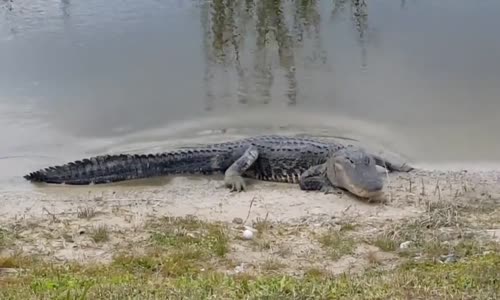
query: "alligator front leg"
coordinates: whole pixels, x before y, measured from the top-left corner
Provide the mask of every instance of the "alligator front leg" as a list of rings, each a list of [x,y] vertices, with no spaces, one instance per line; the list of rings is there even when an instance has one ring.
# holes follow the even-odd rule
[[[246,185],[242,175],[247,169],[251,167],[253,163],[257,160],[258,156],[258,149],[254,146],[250,146],[239,159],[236,160],[225,172],[225,177],[224,179],[226,187],[230,188],[231,191],[235,191],[239,192],[246,189]]]
[[[326,175],[327,167],[325,163],[320,165],[312,166],[300,175],[299,184],[301,189],[307,191],[320,191],[326,194],[336,193],[338,194],[342,193],[341,190],[334,186],[332,184],[329,180]]]
[[[371,155],[375,160],[376,164],[382,167],[383,167],[389,171],[392,172],[396,171],[397,172],[409,172],[413,170],[414,170],[414,168],[405,163],[401,164],[399,164],[392,162],[377,155]]]

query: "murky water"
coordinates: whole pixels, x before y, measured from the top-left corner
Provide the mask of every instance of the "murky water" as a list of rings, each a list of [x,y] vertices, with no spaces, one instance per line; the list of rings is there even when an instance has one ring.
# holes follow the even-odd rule
[[[53,1],[0,0],[0,134],[0,186],[4,189],[26,185],[20,176],[31,170],[91,155],[113,152],[138,151],[152,152],[163,149],[181,138],[194,142],[225,138],[224,132],[232,136],[273,132],[306,132],[315,134],[350,136],[385,147],[420,163],[479,163],[500,161],[500,140],[494,129],[500,128],[500,38],[498,34],[500,2],[495,0],[413,1],[352,0],[332,1],[300,1],[216,0],[210,1],[164,0]]]

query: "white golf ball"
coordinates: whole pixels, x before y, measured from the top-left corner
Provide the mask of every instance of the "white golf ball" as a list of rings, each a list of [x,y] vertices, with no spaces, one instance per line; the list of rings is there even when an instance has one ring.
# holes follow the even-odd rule
[[[244,238],[248,240],[253,238],[253,233],[252,231],[247,229],[248,230],[244,230],[243,235]]]

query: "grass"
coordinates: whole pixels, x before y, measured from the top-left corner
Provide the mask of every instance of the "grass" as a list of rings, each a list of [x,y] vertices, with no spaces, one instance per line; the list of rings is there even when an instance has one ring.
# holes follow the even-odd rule
[[[77,213],[77,217],[81,219],[85,219],[89,220],[96,216],[96,212],[94,208],[92,207],[84,207],[82,208],[78,208]]]
[[[140,250],[125,248],[118,249],[110,263],[78,263],[72,262],[54,263],[31,256],[18,254],[0,257],[0,268],[13,268],[20,271],[14,274],[4,275],[0,272],[0,299],[254,299],[485,299],[493,299],[500,291],[500,282],[497,278],[500,271],[500,249],[498,244],[480,237],[457,208],[435,206],[420,217],[388,225],[382,229],[380,235],[363,240],[363,227],[348,221],[338,229],[329,229],[317,235],[306,226],[301,228],[284,225],[273,225],[267,220],[259,222],[259,235],[265,234],[266,238],[258,237],[251,242],[236,238],[242,233],[239,229],[232,230],[227,223],[206,222],[194,217],[166,217],[149,221],[143,229],[148,233],[141,241]],[[359,256],[356,265],[364,260],[368,265],[359,272],[334,275],[327,270],[335,270],[335,261],[346,255]],[[313,257],[306,253],[303,261],[310,259],[312,264],[301,267],[286,246],[293,245],[301,237],[315,249]],[[251,264],[255,269],[245,269],[240,273],[231,272],[241,261],[233,255],[236,248],[242,256],[250,249],[262,253],[262,259]],[[381,255],[372,249],[361,255],[353,250],[367,241],[384,251],[401,253],[396,263],[387,268]],[[105,243],[109,238],[109,229],[98,225],[90,234],[96,243]],[[450,253],[457,254],[458,262],[444,263],[436,258]],[[399,249],[399,243],[411,240],[413,244],[407,249]],[[5,246],[9,247],[9,233],[0,235]],[[327,263],[333,268],[323,268],[323,262]]]
[[[355,223],[345,222],[340,224],[340,231],[353,231],[357,229],[359,225]]]
[[[382,250],[388,252],[395,251],[399,248],[398,242],[385,235],[380,235],[380,236],[375,239],[374,238],[373,245],[375,246]]]
[[[254,222],[253,226],[257,231],[257,232],[261,234],[266,232],[267,231],[272,227],[270,222],[268,221],[267,216],[263,219],[259,218]]]
[[[500,290],[500,283],[497,276],[500,272],[500,256],[497,252],[453,264],[423,263],[407,263],[391,271],[369,271],[360,275],[351,275],[345,274],[333,277],[317,269],[311,269],[303,279],[275,273],[256,277],[241,275],[231,276],[212,270],[194,274],[185,268],[174,276],[168,272],[160,272],[161,262],[157,257],[145,256],[125,260],[118,256],[110,266],[96,265],[81,265],[73,264],[61,266],[40,263],[23,266],[31,270],[26,274],[7,279],[0,277],[0,299],[31,299],[35,298],[56,299],[64,298],[69,299],[193,299],[329,299],[448,299],[468,298],[473,295],[478,299],[492,299]]]
[[[475,254],[490,251],[500,251],[500,247],[498,243],[489,241],[481,236],[481,230],[470,223],[468,216],[472,213],[473,215],[478,216],[483,212],[470,207],[466,207],[457,203],[450,203],[442,202],[428,205],[427,212],[419,217],[405,220],[389,226],[380,234],[372,239],[368,239],[368,243],[373,245],[386,252],[397,252],[403,256],[420,256],[429,259],[438,259],[440,256],[452,254],[462,257],[466,257]],[[400,244],[404,242],[411,242],[409,247],[405,249],[400,249]]]
[[[267,272],[275,271],[279,271],[281,269],[286,267],[286,264],[283,263],[276,259],[270,258],[264,261],[261,266],[262,269]]]
[[[305,271],[305,278],[319,279],[328,277],[328,273],[326,272],[322,269],[316,267],[312,267]]]
[[[106,242],[110,240],[109,229],[106,225],[103,225],[101,224],[92,229],[90,233],[90,236],[94,242],[98,243],[102,243]]]
[[[366,259],[367,259],[369,264],[373,266],[376,266],[381,264],[381,262],[379,258],[377,257],[377,253],[374,251],[369,251],[366,255]]]
[[[147,223],[146,228],[150,231],[149,246],[146,250],[146,255],[136,255],[128,253],[118,253],[115,257],[112,266],[121,268],[126,272],[145,274],[149,276],[154,274],[171,277],[186,276],[190,274],[194,276],[206,270],[212,269],[214,264],[226,264],[230,262],[224,259],[229,250],[229,239],[226,226],[218,223],[207,223],[192,217],[180,218],[166,217]]]
[[[169,218],[160,219],[158,222],[149,223],[148,227],[152,229],[151,240],[156,246],[168,249],[173,249],[180,252],[189,253],[189,252],[196,253],[201,257],[213,254],[220,257],[224,257],[229,250],[229,239],[227,235],[227,230],[226,226],[220,223],[206,223],[193,217],[183,218]]]
[[[321,234],[318,240],[324,249],[328,252],[331,259],[337,260],[346,255],[352,254],[355,251],[356,243],[354,239],[346,234],[345,231],[339,231],[331,229],[328,232]]]
[[[1,250],[10,244],[11,240],[11,235],[7,230],[0,228],[0,250]]]

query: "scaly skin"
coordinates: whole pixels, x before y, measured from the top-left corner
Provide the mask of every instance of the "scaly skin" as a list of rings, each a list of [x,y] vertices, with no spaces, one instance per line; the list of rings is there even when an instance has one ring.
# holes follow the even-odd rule
[[[320,141],[314,139],[277,136],[261,136],[189,149],[157,154],[141,155],[112,155],[98,156],[36,171],[24,176],[24,178],[33,182],[39,182],[76,185],[108,183],[134,179],[171,175],[190,174],[202,174],[207,175],[225,173],[225,185],[233,191],[243,191],[246,187],[243,177],[267,181],[290,183],[298,183],[302,190],[318,190],[329,193],[340,188],[348,191],[360,197],[369,198],[380,194],[383,188],[383,179],[376,169],[377,164],[390,170],[408,172],[414,168],[404,165],[399,166],[354,146],[345,146],[337,143]]]

